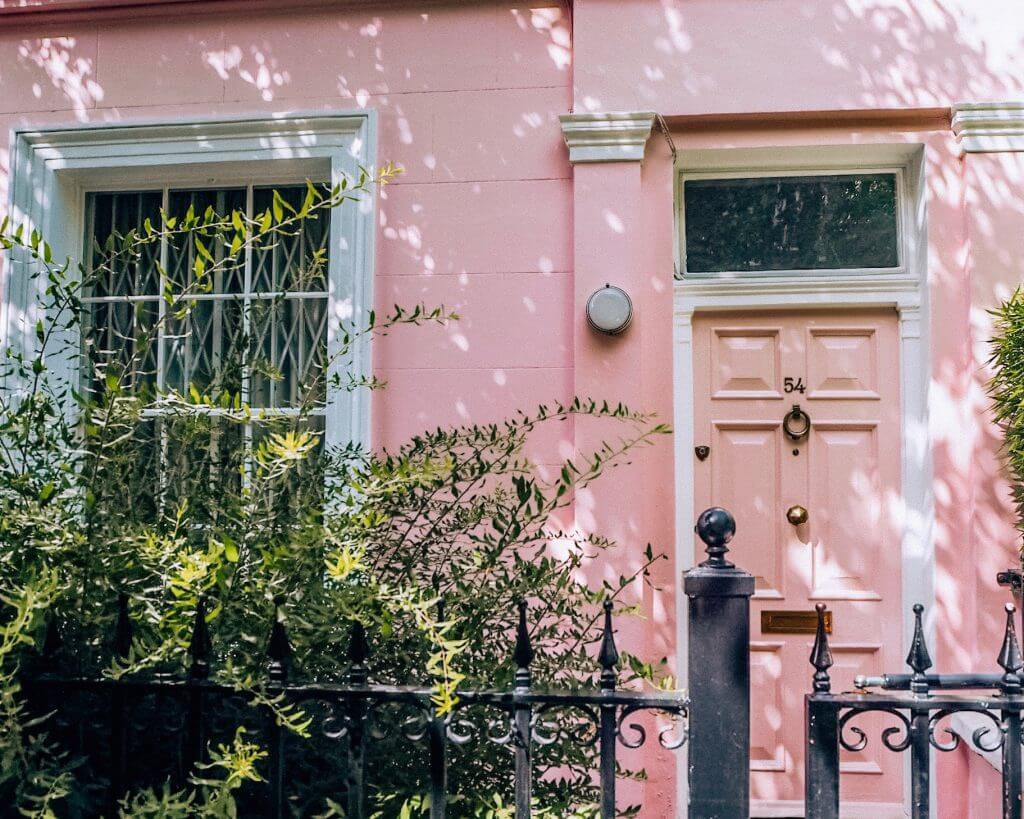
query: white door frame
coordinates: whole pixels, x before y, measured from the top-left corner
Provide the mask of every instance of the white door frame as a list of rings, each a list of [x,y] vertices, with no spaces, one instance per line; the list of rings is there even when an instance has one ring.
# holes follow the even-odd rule
[[[681,573],[704,558],[695,553],[692,531],[697,514],[694,492],[694,385],[692,321],[696,312],[815,308],[894,307],[898,314],[901,426],[901,474],[904,520],[901,543],[902,571],[903,648],[908,649],[914,621],[912,605],[918,601],[926,605],[926,634],[934,637],[935,566],[932,446],[928,413],[930,370],[926,261],[927,245],[923,147],[919,145],[877,145],[803,149],[735,150],[680,152],[677,179],[686,170],[738,170],[756,167],[762,175],[766,169],[885,166],[901,169],[905,181],[901,204],[902,266],[898,272],[873,275],[848,270],[826,275],[789,274],[753,277],[685,277],[675,282],[673,323],[676,564]],[[679,584],[676,600],[678,661],[681,686],[687,683],[687,602]],[[684,815],[688,792],[686,761],[680,760],[680,815]],[[743,521],[738,521],[738,538],[744,538]]]

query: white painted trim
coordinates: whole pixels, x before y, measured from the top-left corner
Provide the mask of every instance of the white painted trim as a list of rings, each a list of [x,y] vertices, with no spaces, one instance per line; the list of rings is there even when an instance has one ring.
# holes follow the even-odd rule
[[[927,606],[926,633],[934,640],[935,588],[933,477],[928,409],[929,373],[926,198],[924,179],[924,151],[921,145],[893,146],[844,146],[746,151],[719,150],[681,153],[678,178],[695,158],[699,168],[747,166],[754,154],[762,161],[761,170],[799,169],[802,161],[817,168],[830,155],[837,158],[840,167],[900,159],[905,181],[903,195],[904,273],[871,275],[808,274],[736,279],[702,277],[677,279],[674,291],[674,397],[676,528],[675,560],[680,572],[696,564],[692,529],[697,513],[694,494],[693,423],[695,405],[692,320],[695,313],[707,311],[819,308],[826,306],[841,308],[890,306],[897,309],[900,363],[901,444],[901,478],[906,520],[901,541],[903,630],[904,650],[908,649],[913,629],[912,605],[919,601]],[[677,594],[678,652],[682,685],[687,681],[687,611],[685,595]],[[680,760],[680,794],[686,794],[686,761]]]
[[[572,164],[583,163],[642,161],[646,143],[651,133],[655,117],[655,112],[616,112],[612,113],[574,113],[559,115],[565,142],[569,149],[569,159]]]
[[[847,804],[843,803],[840,808],[840,815],[845,819],[904,819],[907,815],[904,806],[887,803],[861,803]],[[789,819],[804,816],[804,806],[802,801],[774,800],[768,801],[752,801],[750,816],[754,819]]]
[[[973,103],[957,103],[952,106],[951,128],[964,153],[993,152],[1015,152],[1024,151],[1024,100],[1003,102]]]
[[[12,130],[10,213],[13,221],[37,229],[51,243],[56,257],[78,259],[82,252],[84,195],[92,190],[141,185],[148,179],[151,187],[173,184],[217,185],[236,181],[277,181],[320,178],[335,184],[374,166],[376,143],[376,114],[372,110],[271,118],[236,117],[189,121],[73,126],[44,129],[20,128]],[[372,307],[374,220],[374,195],[372,191],[357,205],[336,208],[331,215],[329,346],[337,339],[341,320],[363,315]],[[0,331],[6,344],[29,353],[37,348],[34,326],[38,317],[37,298],[46,281],[32,278],[32,265],[17,253],[11,255],[5,297],[0,308]],[[327,444],[370,441],[370,402],[365,390],[335,391],[327,406]],[[349,365],[358,377],[371,375],[371,352],[368,338],[358,343]],[[71,363],[50,359],[52,369],[69,368]],[[75,341],[64,337],[57,344]]]

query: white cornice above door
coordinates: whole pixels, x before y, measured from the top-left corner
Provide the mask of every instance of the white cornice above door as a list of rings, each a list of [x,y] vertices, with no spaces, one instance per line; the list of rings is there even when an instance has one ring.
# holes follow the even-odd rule
[[[1024,101],[957,103],[952,106],[951,127],[964,153],[1011,152],[1024,151]]]

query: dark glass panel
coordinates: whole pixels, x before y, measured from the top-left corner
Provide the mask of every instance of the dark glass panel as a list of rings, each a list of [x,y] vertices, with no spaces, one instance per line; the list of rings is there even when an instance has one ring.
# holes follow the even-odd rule
[[[741,272],[856,268],[891,268],[899,265],[895,174],[829,175],[690,180],[684,182],[686,269],[689,273]]]
[[[258,293],[286,291],[326,291],[327,242],[329,234],[330,210],[317,210],[292,234],[278,236],[272,246],[256,249],[253,260],[253,290]],[[307,195],[307,186],[276,187],[283,201],[296,210],[300,210]],[[253,211],[256,216],[272,208],[274,188],[255,188],[253,196]]]
[[[95,193],[88,196],[87,205],[92,215],[92,235],[86,236],[86,246],[90,248],[90,273],[84,284],[84,295],[92,297],[123,297],[147,295],[158,296],[160,292],[160,280],[157,262],[159,255],[159,241],[142,245],[138,254],[127,254],[117,239],[136,229],[142,235],[146,218],[159,227],[162,195],[159,191],[136,193]]]
[[[191,207],[195,215],[203,217],[210,208],[217,217],[228,219],[235,210],[245,212],[246,194],[245,189],[226,189],[222,190],[171,190],[169,197],[169,215],[181,219],[185,217]],[[219,232],[210,230],[204,244],[217,263],[210,265],[212,280],[211,284],[213,293],[238,294],[244,292],[245,261],[243,252],[229,264],[224,263],[225,254],[224,240],[232,238],[230,231],[223,230]],[[168,245],[168,276],[176,292],[181,292],[194,284],[194,269],[197,253],[194,235],[186,239],[177,238]]]

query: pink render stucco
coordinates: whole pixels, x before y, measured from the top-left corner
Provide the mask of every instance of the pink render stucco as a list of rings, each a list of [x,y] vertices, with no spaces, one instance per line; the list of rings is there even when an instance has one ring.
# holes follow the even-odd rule
[[[438,423],[495,420],[519,408],[581,395],[626,402],[672,421],[677,401],[673,384],[674,163],[667,139],[655,128],[643,160],[571,165],[558,119],[565,112],[655,111],[664,117],[677,149],[900,143],[924,145],[927,198],[927,271],[931,366],[927,388],[933,468],[935,580],[936,668],[992,670],[1006,592],[995,585],[995,573],[1013,563],[1018,541],[985,394],[989,309],[1019,285],[1024,254],[1024,150],[962,154],[949,120],[954,103],[1024,100],[1024,9],[1014,0],[594,0],[521,6],[489,2],[315,2],[0,0],[0,215],[8,208],[8,136],[12,128],[134,121],[188,121],[228,115],[374,109],[380,118],[377,156],[406,168],[379,201],[374,285],[376,304],[442,302],[463,317],[448,328],[406,329],[374,343],[374,369],[390,386],[374,400],[373,442],[387,446]],[[676,469],[672,441],[667,438],[577,498],[574,523],[620,541],[610,573],[639,562],[648,541],[670,554],[691,536],[675,527]],[[659,568],[661,589],[639,601],[648,619],[626,637],[638,654],[675,663],[677,597],[682,566],[669,559]],[[980,819],[993,772],[963,751],[943,758],[939,786],[940,816]],[[610,280],[634,296],[635,323],[622,338],[599,337],[587,328],[583,307],[589,294]],[[534,440],[532,455],[543,469],[594,445],[608,430],[577,421]],[[649,817],[675,816],[676,769],[662,760],[635,792]]]

